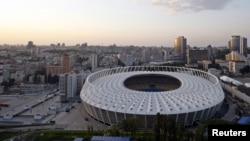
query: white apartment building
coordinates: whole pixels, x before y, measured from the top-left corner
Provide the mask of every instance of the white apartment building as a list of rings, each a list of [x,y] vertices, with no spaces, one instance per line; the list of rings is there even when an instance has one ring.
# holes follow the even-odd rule
[[[70,99],[68,98],[73,98],[81,91],[84,81],[91,72],[89,71],[83,71],[77,72],[73,71],[69,73],[61,74],[59,76],[59,93],[61,96],[65,96],[65,98]]]
[[[77,89],[77,74],[74,72],[70,72],[69,74],[68,72],[67,81],[67,98],[72,98],[76,95]]]
[[[97,54],[93,54],[91,55],[91,59],[92,71],[94,71],[98,66],[98,58]]]
[[[150,59],[151,55],[150,54],[150,50],[148,49],[146,49],[142,51],[142,59],[141,57],[142,60],[140,61],[147,63],[151,61]]]
[[[66,73],[64,74],[60,74],[59,77],[59,94],[62,95],[66,95],[67,93],[67,75],[69,74]]]
[[[240,72],[240,68],[241,69],[248,65],[248,61],[247,57],[246,57],[242,54],[241,54],[237,51],[230,51],[232,52],[226,55],[226,59],[228,62],[229,73],[230,72],[234,73],[238,73]]]
[[[19,70],[15,72],[15,77],[14,75],[15,82],[19,82],[19,83],[23,82],[25,76],[24,71],[25,70]]]

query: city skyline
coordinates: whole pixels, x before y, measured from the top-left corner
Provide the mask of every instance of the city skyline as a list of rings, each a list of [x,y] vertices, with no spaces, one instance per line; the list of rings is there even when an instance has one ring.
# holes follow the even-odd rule
[[[25,0],[21,1],[15,0],[1,2],[0,9],[0,21],[2,22],[0,26],[0,44],[22,44],[26,45],[28,41],[32,41],[37,45],[48,45],[52,43],[64,43],[67,45],[73,45],[86,42],[91,45],[109,45],[114,44],[119,45],[158,46],[164,46],[173,47],[175,38],[179,36],[185,36],[187,39],[187,44],[193,46],[206,46],[210,44],[213,46],[227,46],[228,39],[233,35],[238,35],[246,38],[250,37],[250,33],[247,29],[250,22],[250,19],[248,6],[250,1],[238,0],[212,0],[208,1],[204,0],[197,1],[191,0],[104,0],[74,0],[70,1],[64,0]]]

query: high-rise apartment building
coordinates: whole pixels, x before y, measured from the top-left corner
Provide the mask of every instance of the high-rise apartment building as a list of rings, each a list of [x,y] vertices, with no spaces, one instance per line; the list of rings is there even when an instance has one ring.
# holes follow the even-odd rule
[[[228,46],[231,52],[232,51],[237,51],[241,54],[246,55],[247,53],[247,38],[239,36],[240,35],[235,35],[231,36],[229,41],[228,42]]]
[[[59,65],[47,65],[46,68],[46,74],[49,75],[47,74],[56,75],[70,72],[71,70],[70,57],[67,53],[63,53],[65,54],[62,54],[61,61],[61,65],[57,66]]]
[[[187,40],[184,36],[180,36],[174,39],[174,55],[179,57],[184,60],[186,59],[187,44]]]
[[[94,71],[98,66],[98,58],[97,54],[93,54],[91,55],[91,59],[92,71]]]
[[[77,91],[77,74],[74,72],[71,72],[69,73],[60,74],[59,77],[59,89],[60,95],[65,97],[64,100],[69,98],[73,98],[76,95]]]
[[[72,98],[76,95],[77,91],[77,74],[74,72],[70,72],[69,74],[68,72],[67,83],[67,98]]]
[[[82,88],[84,82],[88,75],[92,73],[89,71],[73,71],[69,73],[60,74],[59,77],[59,93],[61,97],[61,101],[66,101],[68,99],[76,97],[80,92]]]
[[[151,58],[150,49],[144,49],[142,52],[142,57],[141,61],[145,63],[151,62],[150,61],[150,56]]]
[[[206,49],[207,49],[208,59],[208,60],[212,60],[214,58],[214,54],[213,49],[211,45],[208,45]]]
[[[62,56],[61,67],[62,65],[63,73],[66,73],[71,71],[70,67],[71,68],[70,62],[70,58],[68,54],[66,53],[65,52]]]
[[[59,77],[59,94],[62,95],[66,95],[67,93],[67,81],[68,83],[67,78],[68,74],[66,73],[64,74],[60,74]]]

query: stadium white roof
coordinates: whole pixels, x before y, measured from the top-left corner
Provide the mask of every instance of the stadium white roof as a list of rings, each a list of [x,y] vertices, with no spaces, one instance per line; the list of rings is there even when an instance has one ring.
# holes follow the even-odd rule
[[[100,76],[88,85],[84,85],[82,90],[81,95],[82,100],[91,105],[95,107],[109,111],[113,111],[117,112],[130,114],[149,115],[154,115],[159,112],[162,114],[172,114],[185,113],[192,112],[209,108],[218,104],[222,102],[224,98],[224,94],[219,83],[213,83],[210,81],[201,77],[192,75],[187,73],[177,72],[160,72],[137,71],[133,72],[127,72],[115,73],[111,75]],[[124,82],[128,77],[142,74],[158,74],[171,76],[176,78],[181,81],[181,86],[177,89],[171,91],[155,92],[146,92],[133,90],[129,89],[124,86]]]

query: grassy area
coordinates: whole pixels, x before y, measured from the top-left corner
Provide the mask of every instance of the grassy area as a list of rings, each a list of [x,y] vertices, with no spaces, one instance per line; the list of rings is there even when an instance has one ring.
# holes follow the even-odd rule
[[[63,130],[59,131],[51,130],[38,130],[27,134],[26,136],[21,139],[29,141],[31,140],[38,141],[43,141],[62,140],[72,140],[75,138],[80,137],[78,138],[83,138],[88,141],[89,140],[90,140],[92,136],[103,136],[105,133],[105,131],[69,131]],[[131,136],[130,132],[121,132],[119,136],[128,136],[132,138],[130,139],[135,139],[138,141],[153,141],[154,139],[153,132],[151,131],[145,132],[147,131],[138,131],[136,135]],[[17,133],[11,132],[1,132],[0,141],[17,136],[18,135],[25,134],[27,133],[21,132],[15,132]]]
[[[75,138],[80,137],[85,139],[86,140],[90,140],[93,135],[103,135],[104,132],[102,131],[91,131],[93,132],[85,131],[53,131],[48,130],[44,131],[37,131],[33,133],[26,137],[31,139],[35,137],[35,141],[50,141],[55,139],[60,140],[73,140]]]
[[[1,132],[0,135],[0,141],[4,141],[3,140],[11,138],[25,133],[21,132]]]
[[[140,130],[136,132],[132,131],[132,129],[129,133],[128,131],[120,130],[114,126],[114,128],[109,128],[108,130],[102,131],[93,131],[93,128],[88,128],[88,130],[56,130],[37,130],[30,132],[26,133],[19,130],[15,132],[14,128],[12,132],[6,132],[8,131],[12,131],[12,130],[6,129],[5,133],[4,131],[0,133],[0,141],[17,136],[17,135],[24,134],[18,138],[20,139],[20,138],[24,141],[50,141],[57,140],[66,141],[71,140],[71,141],[75,138],[83,138],[86,140],[84,141],[89,141],[92,137],[93,136],[101,136],[109,134],[109,135],[120,136],[126,136],[131,138],[131,141],[153,141],[155,140],[155,136],[154,131],[150,130]],[[203,135],[206,133],[206,128],[208,124],[217,124],[215,125],[224,124],[222,125],[229,124],[233,124],[232,122],[228,122],[220,119],[212,119],[208,121],[201,121],[201,124],[194,129],[190,132],[189,130],[182,128],[181,129],[179,125],[178,128],[172,128],[168,131],[172,131],[172,136],[168,133],[168,138],[172,139],[174,135],[179,137],[179,139],[184,138],[182,137],[188,138],[191,140],[199,140],[206,139],[206,136]],[[162,137],[165,137],[165,134],[161,134]],[[192,132],[195,129],[195,133]]]

